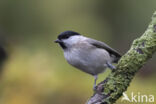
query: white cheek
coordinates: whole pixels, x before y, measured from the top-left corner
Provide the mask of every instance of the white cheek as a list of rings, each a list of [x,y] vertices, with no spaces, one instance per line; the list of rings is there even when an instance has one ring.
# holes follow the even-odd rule
[[[69,47],[73,45],[78,43],[81,39],[81,36],[73,36],[67,39],[64,39],[63,42]]]

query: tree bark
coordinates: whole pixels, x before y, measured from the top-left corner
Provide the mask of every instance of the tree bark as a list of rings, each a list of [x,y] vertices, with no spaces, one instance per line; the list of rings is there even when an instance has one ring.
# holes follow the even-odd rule
[[[116,102],[122,95],[123,92],[127,90],[128,87],[136,72],[150,59],[155,52],[156,50],[156,12],[155,12],[152,17],[152,20],[147,29],[142,36],[134,40],[131,46],[131,47],[125,55],[123,55],[117,65],[117,68],[111,72],[109,76],[103,81],[97,85],[96,89],[92,97],[88,100],[87,104],[112,104]]]

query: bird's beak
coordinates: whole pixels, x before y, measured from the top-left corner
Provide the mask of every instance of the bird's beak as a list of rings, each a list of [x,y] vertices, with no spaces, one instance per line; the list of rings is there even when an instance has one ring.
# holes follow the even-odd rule
[[[58,39],[53,42],[57,43],[61,43],[62,41]]]

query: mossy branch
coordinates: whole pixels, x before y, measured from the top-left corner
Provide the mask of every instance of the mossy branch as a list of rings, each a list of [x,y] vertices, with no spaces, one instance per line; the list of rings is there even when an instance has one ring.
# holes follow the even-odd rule
[[[131,47],[128,52],[124,55],[122,57],[118,63],[117,68],[117,69],[112,71],[110,74],[103,82],[99,83],[97,87],[96,88],[96,92],[95,90],[94,94],[87,103],[90,104],[112,104],[116,102],[122,95],[123,92],[126,91],[129,85],[135,74],[152,56],[155,53],[156,49],[156,12],[155,12],[152,17],[152,20],[144,34],[141,37],[134,40]]]

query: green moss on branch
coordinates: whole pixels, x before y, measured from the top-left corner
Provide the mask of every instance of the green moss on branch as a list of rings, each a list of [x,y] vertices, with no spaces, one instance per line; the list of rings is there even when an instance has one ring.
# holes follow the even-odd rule
[[[130,49],[127,53],[123,56],[122,57],[118,63],[117,67],[118,68],[110,73],[110,74],[103,82],[99,83],[94,94],[90,99],[88,102],[88,104],[112,104],[116,102],[122,95],[123,92],[127,90],[128,87],[136,72],[146,63],[148,59],[150,59],[155,52],[156,50],[156,12],[155,12],[152,17],[152,20],[144,34],[141,37],[134,40]]]

